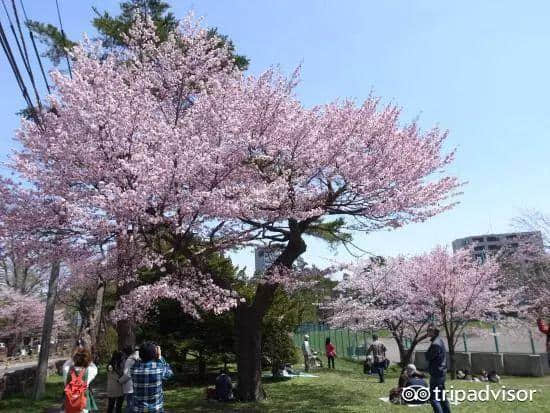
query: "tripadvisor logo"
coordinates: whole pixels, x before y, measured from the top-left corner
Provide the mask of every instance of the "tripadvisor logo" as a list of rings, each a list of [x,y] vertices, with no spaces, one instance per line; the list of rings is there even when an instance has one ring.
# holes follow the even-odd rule
[[[527,401],[532,402],[534,394],[538,391],[531,389],[527,390],[523,389],[507,389],[505,385],[495,389],[487,385],[482,389],[456,389],[452,386],[448,389],[443,390],[438,388],[433,389],[433,395],[430,394],[430,388],[418,385],[414,385],[403,388],[401,392],[402,399],[407,403],[424,403],[430,400],[430,395],[435,401],[465,402],[463,401],[476,402],[498,401],[509,402],[523,402]]]

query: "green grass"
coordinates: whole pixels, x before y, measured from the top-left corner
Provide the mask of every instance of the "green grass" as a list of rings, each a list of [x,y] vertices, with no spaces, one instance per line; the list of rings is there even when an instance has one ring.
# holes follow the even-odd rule
[[[166,407],[178,412],[297,412],[303,413],[312,412],[355,412],[359,413],[398,412],[432,412],[430,405],[412,409],[406,406],[391,405],[378,400],[381,397],[387,397],[390,389],[397,384],[397,372],[394,368],[388,375],[386,384],[379,384],[374,376],[367,377],[362,374],[362,365],[337,358],[337,371],[331,371],[324,369],[317,372],[319,378],[296,378],[285,381],[263,381],[269,399],[259,403],[243,403],[225,404],[204,400],[204,388],[190,387],[166,391]],[[506,413],[519,412],[523,413],[548,411],[550,404],[550,377],[538,378],[519,378],[505,377],[500,385],[493,384],[490,386],[496,390],[503,384],[509,389],[537,389],[533,402],[476,402],[465,402],[451,408],[453,412],[466,413]],[[455,389],[484,389],[485,383],[470,383],[462,381],[448,381],[447,387],[454,386]]]
[[[46,409],[55,406],[60,407],[62,401],[63,381],[61,376],[53,375],[48,378],[46,385],[46,393],[44,398],[39,401],[31,401],[29,395],[16,395],[0,400],[0,412],[19,413],[41,413]]]
[[[362,366],[358,363],[337,359],[336,364],[337,370],[333,371],[322,369],[314,372],[319,378],[295,378],[284,381],[264,380],[264,386],[269,399],[258,403],[234,403],[226,404],[205,400],[205,386],[183,387],[170,387],[166,392],[166,407],[171,412],[264,412],[268,413],[275,412],[347,412],[376,413],[405,412],[430,413],[432,408],[425,406],[411,410],[408,406],[390,405],[377,399],[387,396],[390,389],[396,385],[397,373],[395,366],[388,375],[386,384],[379,384],[374,376],[367,377],[362,374]],[[514,403],[506,402],[465,402],[451,408],[453,412],[466,413],[524,413],[549,411],[550,401],[550,376],[542,378],[523,378],[505,377],[500,385],[492,384],[491,388],[498,389],[504,384],[508,389],[537,389],[533,402]],[[61,380],[56,377],[49,378],[47,399],[37,403],[29,401],[22,396],[0,401],[0,412],[41,413],[45,407],[57,406],[61,392]],[[453,386],[457,389],[483,389],[485,384],[456,381],[448,381],[447,387]]]

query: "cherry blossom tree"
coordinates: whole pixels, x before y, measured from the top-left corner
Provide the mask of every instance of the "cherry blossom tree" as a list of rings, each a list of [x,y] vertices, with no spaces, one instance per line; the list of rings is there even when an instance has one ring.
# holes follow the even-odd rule
[[[454,374],[456,345],[462,333],[474,321],[495,322],[500,319],[502,323],[511,322],[507,315],[513,312],[518,312],[521,289],[512,289],[506,288],[501,276],[499,265],[495,257],[488,256],[482,263],[476,259],[470,249],[462,249],[453,254],[443,247],[438,247],[427,253],[412,257],[408,263],[415,304],[430,303],[434,310],[433,316],[435,321],[441,324],[447,338],[450,360],[450,371]]]
[[[44,302],[37,297],[30,295],[24,295],[8,288],[0,288],[0,323],[1,337],[7,341],[8,345],[8,355],[12,356],[16,346],[21,343],[22,339],[39,333],[41,330],[44,317],[45,307]]]
[[[431,320],[434,309],[432,301],[418,301],[413,286],[413,282],[406,257],[389,258],[381,262],[374,260],[363,260],[347,268],[346,274],[336,289],[341,290],[341,295],[326,306],[332,312],[329,321],[331,325],[359,330],[386,329],[390,332],[398,347],[400,356],[400,365],[405,366],[411,362],[412,356],[417,345],[428,337],[426,329]]]
[[[139,20],[130,33],[127,50],[106,52],[92,43],[74,49],[73,79],[54,72],[55,94],[49,97],[49,111],[40,112],[41,124],[24,120],[17,137],[22,147],[13,158],[12,168],[46,198],[61,201],[73,227],[78,227],[81,242],[110,241],[117,260],[117,275],[122,283],[130,287],[115,314],[120,320],[143,317],[157,298],[174,297],[190,313],[195,307],[219,312],[237,306],[239,391],[243,401],[261,399],[260,374],[261,321],[272,303],[277,287],[294,283],[290,269],[307,247],[304,237],[335,219],[343,219],[341,228],[368,232],[423,221],[452,207],[460,183],[444,171],[455,155],[442,150],[447,133],[437,128],[422,131],[416,123],[403,123],[398,106],[382,106],[379,98],[371,97],[361,104],[346,100],[305,109],[294,95],[298,74],[286,78],[272,69],[256,77],[244,77],[231,63],[231,53],[191,19],[160,44],[149,21]],[[269,269],[251,301],[238,300],[201,269],[200,254],[262,240],[279,242],[285,245],[273,268]],[[139,267],[156,266],[166,271],[166,276],[151,285],[134,288]]]

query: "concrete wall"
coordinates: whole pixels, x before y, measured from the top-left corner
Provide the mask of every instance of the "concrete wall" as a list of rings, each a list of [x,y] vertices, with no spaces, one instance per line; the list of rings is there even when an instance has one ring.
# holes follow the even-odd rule
[[[458,370],[465,370],[472,371],[471,355],[469,352],[456,352],[455,355],[455,369]],[[447,364],[450,369],[450,357],[448,352],[447,354]]]
[[[472,368],[471,370],[473,374],[479,374],[483,370],[488,372],[495,371],[499,374],[504,374],[504,367],[503,354],[499,353],[471,352],[471,364]]]
[[[546,359],[537,354],[522,354],[506,353],[503,355],[504,365],[504,374],[508,375],[527,376],[531,376],[540,377],[544,375],[545,367],[544,369],[543,363],[547,365],[547,357]]]
[[[454,367],[458,370],[471,370],[471,358],[469,352],[455,352],[455,360],[456,366]],[[422,371],[426,371],[428,367],[428,363],[425,356],[426,351],[416,351],[414,355],[414,363],[417,368]],[[448,352],[447,355],[447,367],[450,368],[450,357]]]
[[[418,370],[422,371],[426,371],[428,367],[428,363],[425,356],[426,351],[415,351],[413,359],[415,365]]]
[[[540,354],[541,358],[541,361],[544,375],[550,375],[550,368],[548,354],[546,353],[542,353]]]
[[[473,374],[478,374],[483,370],[490,372],[494,370],[499,374],[518,376],[533,376],[538,377],[546,375],[550,375],[550,367],[547,353],[537,354],[507,353],[496,353],[474,352],[469,353],[461,352],[457,352],[455,356],[457,370],[468,370]],[[427,371],[428,365],[425,356],[426,351],[415,351],[413,358],[415,366],[422,371]],[[450,359],[447,352],[448,368],[450,363]]]
[[[20,393],[27,394],[33,389],[36,367],[30,367],[3,374],[0,371],[0,399],[1,399],[9,395]],[[48,367],[48,375],[61,372],[62,366],[65,360],[61,360],[56,362],[51,362]]]

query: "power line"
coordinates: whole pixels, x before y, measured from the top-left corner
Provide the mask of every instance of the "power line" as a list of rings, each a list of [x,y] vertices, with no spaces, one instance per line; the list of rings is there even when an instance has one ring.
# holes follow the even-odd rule
[[[64,43],[66,43],[67,39],[67,38],[64,31],[62,21],[58,0],[56,0],[56,6],[60,29]],[[72,74],[70,62],[67,50],[65,48],[65,55],[69,73],[70,78],[72,78]]]
[[[22,31],[18,13],[16,5],[15,0],[12,0],[12,4],[13,10],[21,40],[27,64],[26,65],[27,70],[32,86],[34,90],[38,106],[41,107],[40,96],[35,82],[33,73],[31,68],[26,45],[25,39]]]
[[[23,3],[23,0],[20,1],[21,6],[29,34],[33,47],[35,54],[39,64],[40,70],[47,90],[51,95],[51,90],[45,72],[42,62],[42,60],[37,48],[36,43],[33,32],[30,28],[29,22],[30,22]]]
[[[13,72],[20,89],[30,111],[31,111],[31,115],[36,122],[39,123],[38,115],[37,117],[31,100],[20,72],[5,33],[5,32],[2,24],[0,20],[0,42]]]

